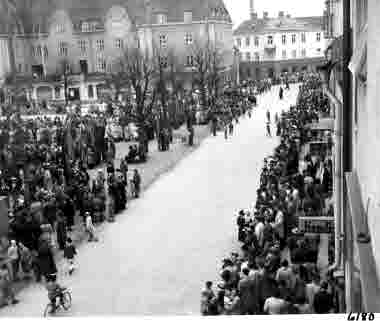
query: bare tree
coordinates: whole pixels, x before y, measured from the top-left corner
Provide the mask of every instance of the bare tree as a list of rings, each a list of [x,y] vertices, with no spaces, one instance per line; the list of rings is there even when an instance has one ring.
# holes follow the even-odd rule
[[[124,51],[122,56],[119,61],[120,73],[131,85],[135,93],[136,99],[136,110],[138,122],[143,123],[145,120],[146,114],[149,108],[148,94],[152,86],[156,71],[153,59],[149,55],[147,51],[144,52],[137,48],[126,48]]]
[[[223,62],[223,54],[217,45],[208,40],[204,42],[195,41],[192,47],[193,59],[193,70],[195,86],[199,88],[201,96],[201,102],[204,107],[209,107],[210,104],[214,104],[218,95],[221,82],[221,74]]]

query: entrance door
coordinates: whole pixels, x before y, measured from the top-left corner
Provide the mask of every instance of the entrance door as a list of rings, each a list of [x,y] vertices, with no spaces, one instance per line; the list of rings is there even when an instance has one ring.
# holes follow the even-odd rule
[[[41,78],[43,76],[44,72],[44,70],[43,65],[32,65],[32,74],[34,77]]]
[[[81,60],[79,61],[81,73],[86,74],[88,73],[88,65],[87,60]]]
[[[71,101],[80,100],[80,93],[79,88],[75,87],[73,88],[69,88],[69,92],[68,99],[69,100]]]

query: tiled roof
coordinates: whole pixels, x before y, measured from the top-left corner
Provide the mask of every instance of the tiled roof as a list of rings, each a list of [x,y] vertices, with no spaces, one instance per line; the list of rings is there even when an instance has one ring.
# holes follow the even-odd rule
[[[318,17],[303,17],[287,18],[289,17],[279,18],[257,19],[256,21],[250,20],[245,21],[236,28],[234,35],[258,34],[269,33],[283,32],[292,31],[308,31],[321,30],[323,25],[323,17],[316,16]]]
[[[192,11],[194,20],[200,20],[206,17],[211,17],[213,12],[217,11],[217,15],[212,17],[225,16],[230,23],[231,19],[225,6],[223,0],[125,0],[18,0],[18,13],[24,25],[25,32],[30,33],[33,29],[33,25],[38,24],[41,26],[41,32],[47,32],[48,20],[55,11],[61,9],[67,11],[75,27],[83,21],[94,20],[104,20],[107,12],[112,6],[119,5],[125,7],[132,21],[137,25],[146,23],[146,2],[151,2],[151,11],[153,15],[157,13],[166,13],[168,22],[182,22],[184,17],[183,11]],[[0,33],[6,33],[6,20],[5,13],[0,12]]]

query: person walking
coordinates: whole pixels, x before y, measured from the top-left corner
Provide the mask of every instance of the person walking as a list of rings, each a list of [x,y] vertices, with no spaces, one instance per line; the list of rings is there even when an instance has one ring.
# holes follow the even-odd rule
[[[95,235],[95,227],[93,224],[91,216],[89,212],[87,212],[85,213],[86,217],[85,224],[86,232],[89,236],[88,242],[89,240],[89,242],[93,241],[97,241],[97,239]]]
[[[270,122],[267,122],[266,125],[266,136],[271,137],[272,137],[271,134]]]
[[[141,177],[137,169],[134,169],[133,181],[134,187],[134,196],[135,198],[139,198],[141,182]]]

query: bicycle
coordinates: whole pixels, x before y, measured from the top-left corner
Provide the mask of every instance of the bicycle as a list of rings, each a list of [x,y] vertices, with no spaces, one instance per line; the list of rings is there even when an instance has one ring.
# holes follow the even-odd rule
[[[60,294],[56,296],[54,300],[56,304],[55,309],[54,308],[53,303],[49,302],[46,307],[44,311],[44,317],[47,317],[55,314],[58,310],[62,308],[66,311],[70,309],[72,302],[71,294],[69,290],[67,288],[63,288]],[[59,298],[59,300],[58,305],[56,302],[57,298]]]

